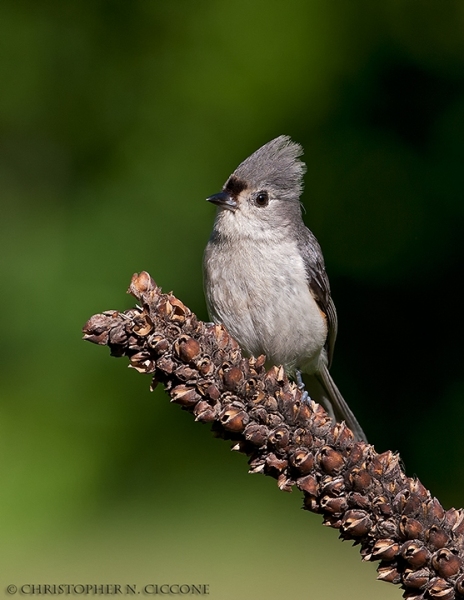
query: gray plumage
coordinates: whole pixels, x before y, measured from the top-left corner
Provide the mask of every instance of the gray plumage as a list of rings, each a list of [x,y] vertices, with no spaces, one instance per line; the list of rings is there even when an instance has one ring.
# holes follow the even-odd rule
[[[297,371],[307,373],[306,384],[312,398],[321,403],[336,421],[345,420],[358,439],[366,439],[362,429],[338,390],[329,373],[337,331],[337,319],[321,249],[314,235],[303,223],[300,203],[305,165],[299,158],[304,150],[287,136],[279,136],[259,149],[237,167],[225,184],[222,191],[207,199],[218,206],[214,227],[204,255],[204,284],[209,315],[214,322],[224,324],[246,353],[256,356],[265,354],[269,364],[283,365],[287,373],[294,378]]]

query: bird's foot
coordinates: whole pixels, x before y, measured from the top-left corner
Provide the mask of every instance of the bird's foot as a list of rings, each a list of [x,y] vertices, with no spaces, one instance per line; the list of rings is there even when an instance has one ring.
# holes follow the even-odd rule
[[[299,389],[303,392],[301,397],[301,401],[307,403],[309,402],[310,398],[308,393],[305,389],[305,387],[304,383],[302,379],[302,375],[300,370],[296,370],[296,382],[298,386]]]

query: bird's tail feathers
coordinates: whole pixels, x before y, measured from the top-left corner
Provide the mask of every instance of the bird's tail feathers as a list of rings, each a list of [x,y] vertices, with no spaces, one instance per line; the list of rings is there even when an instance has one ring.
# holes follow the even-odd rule
[[[323,365],[318,373],[314,374],[324,393],[321,402],[333,419],[337,422],[345,421],[354,434],[356,439],[367,442],[367,438],[353,413],[339,391],[330,374],[326,366]],[[315,401],[320,401],[316,397]]]

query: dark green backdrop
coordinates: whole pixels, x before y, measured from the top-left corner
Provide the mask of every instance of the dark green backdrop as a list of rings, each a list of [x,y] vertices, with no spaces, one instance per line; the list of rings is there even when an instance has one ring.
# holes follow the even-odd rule
[[[202,254],[215,212],[203,199],[218,190],[239,161],[270,139],[285,132],[304,145],[306,162],[305,219],[322,244],[339,316],[339,334],[332,373],[376,448],[399,450],[409,474],[417,474],[447,506],[464,504],[462,423],[464,415],[462,279],[463,272],[464,2],[279,0],[71,1],[5,0],[0,4],[1,42],[0,144],[2,373],[0,382],[2,575],[0,595],[9,583],[209,583],[212,598],[372,598],[397,598],[401,592],[374,581],[374,566],[360,564],[356,550],[337,542],[335,532],[320,527],[320,518],[300,511],[300,496],[278,493],[274,481],[248,476],[246,462],[167,400],[161,389],[150,395],[148,379],[126,369],[126,361],[111,359],[105,350],[80,342],[82,325],[93,312],[132,305],[124,293],[133,272],[144,269],[206,319],[201,280]]]

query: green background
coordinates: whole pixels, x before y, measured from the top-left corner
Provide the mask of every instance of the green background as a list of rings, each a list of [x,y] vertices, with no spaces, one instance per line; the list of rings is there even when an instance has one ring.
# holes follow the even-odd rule
[[[302,511],[300,493],[279,493],[273,480],[247,475],[246,460],[168,401],[161,388],[149,394],[149,378],[126,369],[126,360],[111,359],[106,350],[81,342],[81,327],[94,312],[130,307],[132,299],[124,294],[133,272],[148,270],[165,291],[171,290],[202,318],[207,318],[201,283],[202,253],[212,226],[215,210],[203,200],[218,190],[238,163],[262,144],[285,132],[304,145],[308,168],[304,197],[305,219],[323,247],[340,323],[332,374],[377,449],[400,451],[409,475],[417,474],[446,507],[464,505],[462,424],[464,413],[462,278],[463,273],[464,3],[398,0],[176,1],[43,1],[3,0],[0,6],[2,36],[0,70],[1,325],[0,432],[1,463],[0,514],[1,543],[0,598],[8,584],[51,583],[210,583],[210,598],[375,598],[400,598],[400,590],[375,581],[375,566],[360,563],[357,549],[337,541],[337,532],[321,527],[321,518]]]

